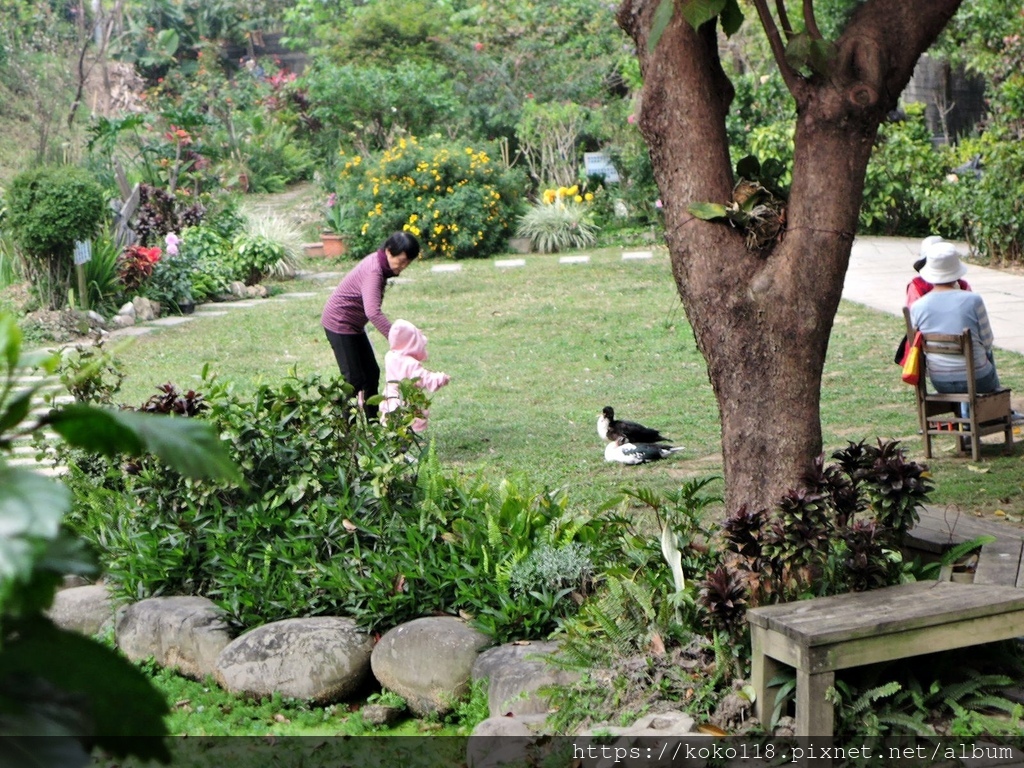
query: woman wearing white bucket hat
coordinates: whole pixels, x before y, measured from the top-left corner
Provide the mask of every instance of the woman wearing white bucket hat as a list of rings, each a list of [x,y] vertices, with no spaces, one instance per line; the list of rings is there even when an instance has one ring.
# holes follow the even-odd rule
[[[934,285],[919,274],[921,270],[927,262],[927,252],[934,245],[945,241],[941,236],[931,235],[923,239],[920,246],[919,259],[914,262],[913,267],[918,274],[909,282],[906,288],[906,306],[911,307],[913,303],[933,289]],[[966,280],[958,279],[958,285],[962,290],[971,291],[970,287]]]
[[[983,393],[1000,389],[1000,384],[992,356],[994,339],[984,302],[979,294],[961,289],[958,281],[967,273],[967,267],[959,260],[954,244],[939,241],[925,247],[926,263],[920,268],[920,277],[935,286],[932,290],[913,303],[910,309],[912,325],[923,333],[960,334],[965,328],[970,329],[974,343],[974,366],[977,391]],[[963,358],[933,354],[928,358],[928,375],[936,391],[943,393],[967,392],[967,373]]]

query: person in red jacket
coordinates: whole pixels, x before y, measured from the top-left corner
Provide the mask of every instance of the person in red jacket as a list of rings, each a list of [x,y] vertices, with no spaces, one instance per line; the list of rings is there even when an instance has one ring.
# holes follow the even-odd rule
[[[342,375],[364,401],[379,393],[380,369],[365,327],[370,323],[387,339],[391,330],[391,323],[380,307],[388,279],[399,275],[420,254],[420,243],[411,233],[399,231],[392,234],[377,251],[366,256],[345,276],[329,297],[322,313],[321,322]],[[365,405],[367,418],[376,418],[378,411],[377,405]]]

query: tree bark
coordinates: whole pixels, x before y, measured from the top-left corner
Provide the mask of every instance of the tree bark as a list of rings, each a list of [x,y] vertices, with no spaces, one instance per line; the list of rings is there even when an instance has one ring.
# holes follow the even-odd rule
[[[734,183],[724,122],[734,90],[720,64],[715,22],[693,29],[677,11],[652,51],[647,39],[659,0],[623,0],[618,23],[634,39],[644,79],[639,124],[648,146],[663,202],[673,275],[698,346],[704,356],[721,415],[726,504],[730,512],[747,503],[752,509],[772,507],[786,490],[799,486],[801,476],[821,450],[820,401],[823,367],[857,224],[866,168],[879,124],[894,107],[918,60],[955,12],[962,0],[868,0],[857,9],[836,44],[839,54],[830,74],[802,75],[780,62],[797,106],[794,159],[785,238],[767,252],[748,251],[742,233],[727,224],[694,218],[687,207],[696,202],[729,203]]]

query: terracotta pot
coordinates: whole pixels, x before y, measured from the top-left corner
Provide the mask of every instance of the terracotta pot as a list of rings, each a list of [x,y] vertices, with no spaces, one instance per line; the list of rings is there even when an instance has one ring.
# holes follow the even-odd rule
[[[328,258],[335,258],[343,256],[346,253],[347,249],[344,239],[340,234],[328,232],[323,232],[321,236],[321,240],[323,248],[323,255]]]

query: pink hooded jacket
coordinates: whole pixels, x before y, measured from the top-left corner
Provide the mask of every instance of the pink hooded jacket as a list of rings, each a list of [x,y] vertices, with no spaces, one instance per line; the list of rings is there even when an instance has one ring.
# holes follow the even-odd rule
[[[404,320],[396,320],[392,325],[388,336],[390,349],[385,356],[385,378],[384,401],[379,405],[382,418],[401,404],[399,382],[405,379],[418,379],[415,385],[429,392],[434,392],[449,383],[450,377],[446,373],[429,371],[422,364],[427,358],[426,344],[428,338],[413,324]],[[425,410],[418,419],[413,420],[412,429],[419,434],[426,430],[428,414]]]

